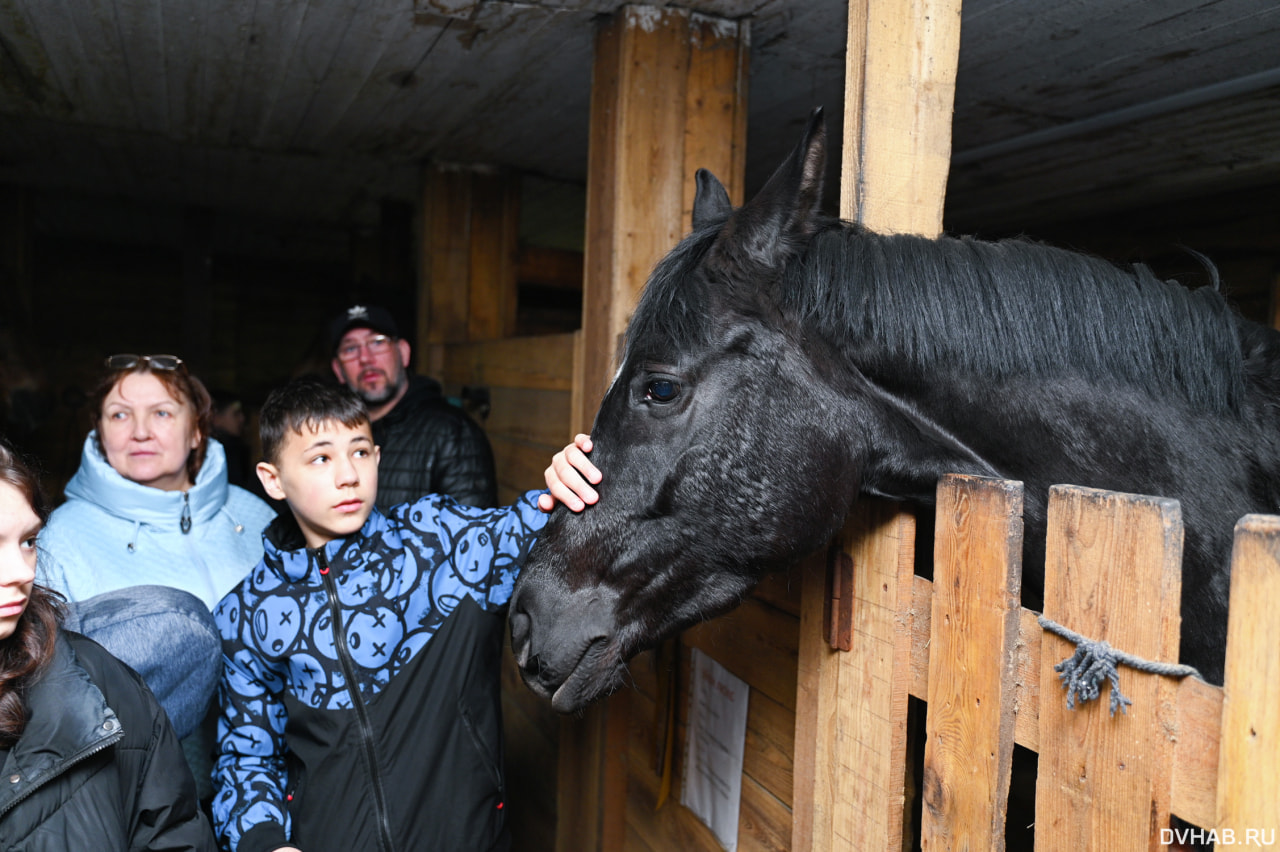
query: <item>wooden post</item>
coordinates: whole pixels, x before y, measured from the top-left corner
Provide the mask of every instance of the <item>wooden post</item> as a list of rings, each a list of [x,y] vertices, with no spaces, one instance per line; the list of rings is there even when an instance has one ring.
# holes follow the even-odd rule
[[[1176,680],[1121,667],[1119,677],[1123,694],[1132,701],[1126,712],[1109,713],[1110,686],[1103,686],[1099,700],[1068,709],[1055,665],[1072,656],[1076,648],[1056,635],[1046,632],[1042,639],[1035,847],[1038,852],[1087,849],[1160,850],[1161,830],[1169,827],[1173,741],[1176,736]],[[1177,662],[1180,633],[1182,529],[1180,507],[1176,500],[1118,494],[1071,486],[1054,486],[1049,495],[1044,616],[1079,634],[1148,661]]]
[[[421,276],[418,293],[418,350],[425,353],[431,344],[452,344],[505,338],[514,335],[516,314],[516,266],[518,227],[519,182],[517,176],[479,169],[432,165],[426,171],[423,194],[423,223]]]
[[[596,40],[590,126],[581,354],[575,361],[572,431],[588,431],[614,370],[618,343],[650,270],[690,227],[695,169],[704,166],[718,175],[736,204],[743,200],[747,62],[747,24],[692,13],[681,9],[628,5],[599,27]],[[625,840],[627,713],[625,695],[589,707],[581,719],[565,720],[561,729],[557,851],[622,849]]]
[[[833,562],[852,561],[852,593],[841,600],[849,602],[853,653],[836,650],[821,638],[829,586],[822,577],[809,572],[803,579],[798,663],[792,850],[900,850],[903,827],[903,790],[912,626],[909,618],[914,560],[915,517],[886,502],[869,501],[856,506],[844,531],[832,545]]]
[[[1280,777],[1280,704],[1277,700],[1277,685],[1280,681],[1280,623],[1275,606],[1280,597],[1280,516],[1247,515],[1237,524],[1232,567],[1218,787],[1218,848],[1236,844],[1256,848],[1274,845],[1280,832],[1280,804],[1273,781]],[[1231,843],[1224,838],[1229,830]]]
[[[891,582],[886,588],[865,582],[863,565],[854,560],[855,594],[842,599],[840,606],[852,607],[857,626],[849,654],[831,652],[820,625],[824,602],[809,597],[826,593],[806,584],[802,623],[797,711],[793,846],[796,851],[833,849],[884,850],[902,848],[907,672],[901,629],[911,602],[910,585],[902,592]],[[959,45],[960,0],[854,0],[849,5],[841,216],[882,232],[940,233],[950,152],[950,128]],[[866,688],[847,702],[830,703],[829,696],[844,693],[847,678],[856,677]],[[858,618],[883,606],[892,607],[881,619]],[[876,535],[870,527],[860,535]]]
[[[746,23],[693,14],[681,9],[628,6],[601,27],[597,34],[591,110],[583,314],[584,357],[579,381],[583,390],[576,422],[581,431],[588,429],[614,371],[618,343],[649,272],[690,228],[695,169],[708,168],[721,179],[735,204],[743,201],[747,66]]]
[[[942,231],[942,213],[951,152],[951,124],[960,30],[961,0],[854,0],[850,3],[842,173],[841,216],[879,232],[936,235]]]
[[[925,757],[923,781],[922,847],[932,850],[1003,850],[1015,727],[1014,701],[1022,563],[1022,488],[1020,483],[969,476],[947,476],[939,483],[938,492]]]

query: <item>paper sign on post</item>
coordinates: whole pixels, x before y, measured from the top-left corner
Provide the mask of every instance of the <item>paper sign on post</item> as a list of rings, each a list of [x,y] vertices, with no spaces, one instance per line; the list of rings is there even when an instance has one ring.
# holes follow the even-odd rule
[[[693,648],[691,688],[681,799],[681,803],[692,811],[711,829],[728,852],[736,852],[742,773],[749,694],[749,686],[705,654]]]

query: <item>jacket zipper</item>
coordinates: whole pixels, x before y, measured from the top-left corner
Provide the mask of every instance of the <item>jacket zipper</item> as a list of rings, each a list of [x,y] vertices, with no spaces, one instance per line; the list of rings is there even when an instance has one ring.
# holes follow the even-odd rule
[[[386,852],[393,850],[386,798],[382,782],[377,766],[372,727],[365,704],[359,691],[354,669],[354,664],[348,653],[346,635],[335,582],[332,577],[327,557],[322,547],[316,550],[321,576],[327,595],[332,618],[335,647],[357,718],[363,753],[371,779],[382,848]]]
[[[74,766],[113,745],[120,741],[124,735],[123,729],[117,719],[115,731],[110,735],[98,741],[65,761],[36,783],[32,784],[28,789],[0,809],[0,817],[5,816],[15,807],[51,781],[65,774]]]

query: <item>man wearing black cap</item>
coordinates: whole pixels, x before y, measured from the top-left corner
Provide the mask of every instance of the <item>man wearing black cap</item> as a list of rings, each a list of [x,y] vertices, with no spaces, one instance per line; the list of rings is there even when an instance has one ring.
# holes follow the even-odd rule
[[[401,338],[391,313],[378,306],[353,305],[330,321],[328,338],[333,359],[332,368],[339,381],[351,387],[368,405],[375,443],[382,448],[376,504],[380,510],[433,493],[445,493],[470,506],[493,507],[497,501],[493,456],[486,435],[466,413],[446,400],[437,381],[409,374],[410,344]]]

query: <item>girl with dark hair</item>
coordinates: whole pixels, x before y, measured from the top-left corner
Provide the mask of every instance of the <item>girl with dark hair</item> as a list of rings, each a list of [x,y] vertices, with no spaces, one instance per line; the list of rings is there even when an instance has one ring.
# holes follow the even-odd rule
[[[276,514],[265,502],[228,483],[225,452],[211,437],[211,402],[209,392],[176,355],[112,355],[89,401],[94,424],[83,445],[81,466],[66,487],[67,502],[54,511],[42,542],[46,556],[44,581],[69,599],[68,626],[93,638],[141,674],[167,711],[179,736],[185,737],[197,727],[210,705],[220,663],[220,643],[209,611],[262,556],[261,532]]]
[[[74,849],[117,850],[214,850],[209,826],[197,804],[194,782],[164,711],[139,677],[89,638],[60,630],[61,607],[57,596],[36,584],[37,536],[49,514],[33,471],[0,440],[0,755],[7,784],[0,792],[0,848],[41,852]]]

